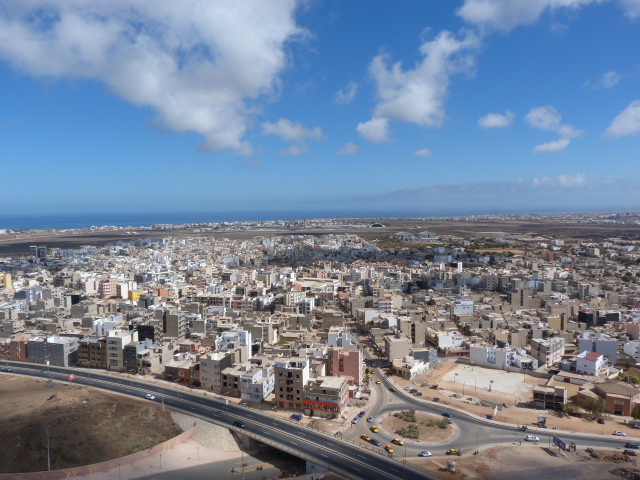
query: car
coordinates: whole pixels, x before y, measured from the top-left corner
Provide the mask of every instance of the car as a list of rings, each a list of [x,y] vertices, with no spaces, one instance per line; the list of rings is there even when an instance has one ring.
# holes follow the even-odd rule
[[[389,389],[391,392],[395,392],[396,391],[395,387],[391,386],[393,387],[389,387]]]
[[[352,423],[351,421],[352,424],[356,424],[358,423],[360,419],[359,417],[354,417],[356,418],[352,419]]]
[[[532,435],[527,435],[525,439],[526,441],[535,442],[539,442],[539,437]]]
[[[371,375],[376,374],[376,371],[375,370],[371,370],[370,373]]]
[[[447,412],[443,412],[442,414],[441,412],[441,415],[447,418],[451,418],[451,414]]]
[[[605,420],[602,418],[598,418],[597,421],[598,424],[605,424]]]
[[[240,406],[247,407],[248,407],[248,403],[246,402],[242,402],[241,401]]]
[[[358,415],[359,418],[361,418],[365,416],[366,414],[366,412],[365,411],[361,411]]]
[[[369,423],[373,423],[374,419],[371,415],[370,417],[368,417],[366,421]]]
[[[154,400],[155,398],[155,396],[154,395],[149,393],[150,394],[146,394],[146,398],[150,400]]]
[[[371,439],[368,435],[364,434],[363,434],[359,437],[362,439],[368,442],[372,441],[371,440]]]
[[[624,454],[628,456],[635,456],[639,455],[633,450],[627,450],[629,449],[625,450],[624,449],[623,454]]]
[[[389,453],[394,453],[394,450],[392,446],[390,445],[385,445],[385,450]]]
[[[4,372],[12,372],[12,368],[8,367],[2,367],[2,369],[0,369]]]
[[[300,414],[292,414],[291,417],[293,420],[300,421],[302,419],[302,415]]]
[[[621,431],[615,431],[614,430],[613,435],[620,436],[626,436],[626,433]]]
[[[371,439],[370,442],[371,443],[376,446],[381,446],[380,440],[379,442],[377,439]]]
[[[459,449],[450,449],[446,451],[446,455],[460,455],[460,453]]]
[[[639,449],[640,447],[637,443],[632,442],[628,442],[625,444],[625,448],[632,449]]]
[[[434,396],[433,401],[437,403],[440,402],[440,398],[439,397],[435,397]]]
[[[235,420],[233,423],[233,425],[239,428],[245,428],[245,423],[239,420]]]
[[[449,424],[453,424],[453,420],[450,418],[447,419],[448,423]]]
[[[423,394],[422,392],[418,391],[417,391],[413,393],[413,395],[419,397],[417,396],[422,396]]]
[[[523,431],[527,431],[529,427],[525,425],[521,426],[518,428]]]
[[[375,425],[374,425],[370,427],[370,430],[375,433],[379,433],[379,430],[377,426]]]
[[[376,379],[375,384],[379,384],[377,385],[381,384],[381,381],[379,380],[377,380]]]
[[[397,445],[402,446],[404,445],[404,441],[400,440],[402,439],[394,438],[391,442]]]
[[[407,386],[409,387],[405,387],[405,390],[410,392],[416,389],[413,387]]]
[[[432,453],[427,451],[423,451],[419,453],[418,456],[423,457],[431,457],[432,455]]]
[[[631,424],[632,428],[640,428],[640,422],[635,422]]]

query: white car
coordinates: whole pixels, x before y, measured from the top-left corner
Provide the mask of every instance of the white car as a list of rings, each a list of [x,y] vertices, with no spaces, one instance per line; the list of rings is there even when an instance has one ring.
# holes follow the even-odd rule
[[[155,396],[154,395],[149,393],[150,394],[146,394],[146,398],[150,400],[155,400]]]
[[[539,442],[539,438],[536,436],[531,435],[526,435],[528,436],[524,439],[527,441],[534,442]]]
[[[624,432],[620,431],[615,431],[614,430],[613,435],[622,436],[626,436],[628,435]]]
[[[423,451],[418,454],[421,457],[431,457],[432,455],[432,453],[427,451]]]

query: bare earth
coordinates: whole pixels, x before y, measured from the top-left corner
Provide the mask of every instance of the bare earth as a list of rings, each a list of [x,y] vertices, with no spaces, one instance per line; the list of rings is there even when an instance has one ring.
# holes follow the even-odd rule
[[[429,426],[430,421],[442,421],[444,417],[416,412],[416,417],[419,434],[419,442],[439,443],[445,441],[453,435],[453,429],[449,426],[443,429],[435,425]],[[402,428],[408,427],[409,423],[400,418],[390,415],[383,420],[382,425],[384,430],[391,433],[397,437],[403,437],[396,432]]]
[[[0,379],[0,397],[3,407],[0,412],[0,473],[34,472],[47,470],[47,425],[49,425],[49,440],[52,470],[67,468],[96,463],[120,457],[143,450],[174,437],[183,431],[171,419],[169,409],[164,414],[160,405],[150,401],[112,394],[67,383],[53,382],[48,389],[46,380],[36,380],[15,375],[1,374]]]

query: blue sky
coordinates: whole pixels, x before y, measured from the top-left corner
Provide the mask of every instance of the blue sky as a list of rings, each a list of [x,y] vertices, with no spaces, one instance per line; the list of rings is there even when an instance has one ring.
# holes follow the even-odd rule
[[[363,1],[272,0],[195,2],[111,0],[35,0],[12,2],[0,0],[0,156],[3,178],[3,214],[174,211],[303,211],[314,217],[324,212],[379,215],[419,215],[616,210],[640,210],[640,0],[556,0]]]

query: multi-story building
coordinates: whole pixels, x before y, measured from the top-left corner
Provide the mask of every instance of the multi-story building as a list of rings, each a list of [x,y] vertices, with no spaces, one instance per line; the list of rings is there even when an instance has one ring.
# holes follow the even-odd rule
[[[310,380],[304,388],[304,411],[306,415],[324,418],[334,418],[340,415],[346,406],[348,401],[349,391],[349,385],[346,377],[323,376]]]
[[[531,356],[537,359],[539,365],[545,364],[549,367],[557,363],[560,363],[564,354],[564,339],[560,337],[552,337],[554,338],[542,339],[531,339]]]
[[[596,376],[604,375],[606,370],[606,361],[603,354],[596,352],[588,352],[584,351],[576,356],[576,373],[581,375]]]
[[[130,343],[138,341],[138,332],[130,330],[119,330],[115,329],[109,331],[106,338],[107,346],[107,369],[120,371],[124,370],[124,346]]]
[[[387,359],[390,363],[394,359],[401,359],[409,355],[412,347],[412,343],[410,339],[406,337],[401,337],[390,335],[385,335],[384,338],[385,350]]]
[[[310,367],[309,360],[305,358],[295,357],[291,358],[276,360],[275,371],[275,395],[276,405],[281,408],[287,408],[299,410],[304,410],[304,388],[308,381],[310,376]]]
[[[606,334],[597,332],[587,331],[582,334],[578,341],[578,352],[596,352],[602,354],[607,357],[609,363],[613,365],[617,362],[618,354],[618,341]]]
[[[79,342],[78,338],[74,337],[68,337],[50,336],[48,337],[38,337],[30,339],[28,343],[29,361],[33,363],[66,367],[75,365],[77,361]]]
[[[222,371],[232,366],[234,357],[233,352],[214,352],[200,358],[200,377],[201,385],[203,389],[217,393],[222,393]]]
[[[106,337],[88,336],[79,340],[78,359],[77,363],[80,367],[106,369],[107,367],[107,350]]]
[[[632,340],[624,344],[623,349],[624,353],[635,359],[636,363],[640,363],[640,340]]]
[[[327,367],[328,375],[349,377],[349,384],[352,386],[360,386],[363,376],[362,351],[358,349],[346,349],[342,347],[329,347],[327,354]]]
[[[510,368],[519,368],[525,370],[534,370],[538,368],[538,361],[526,353],[525,349],[509,347],[498,347],[487,345],[481,345],[475,344],[470,346],[470,360],[472,364],[482,366],[507,370]]]
[[[272,394],[275,386],[275,369],[273,365],[263,366],[253,366],[240,376],[240,395],[243,400],[258,403],[264,402],[268,396]]]

